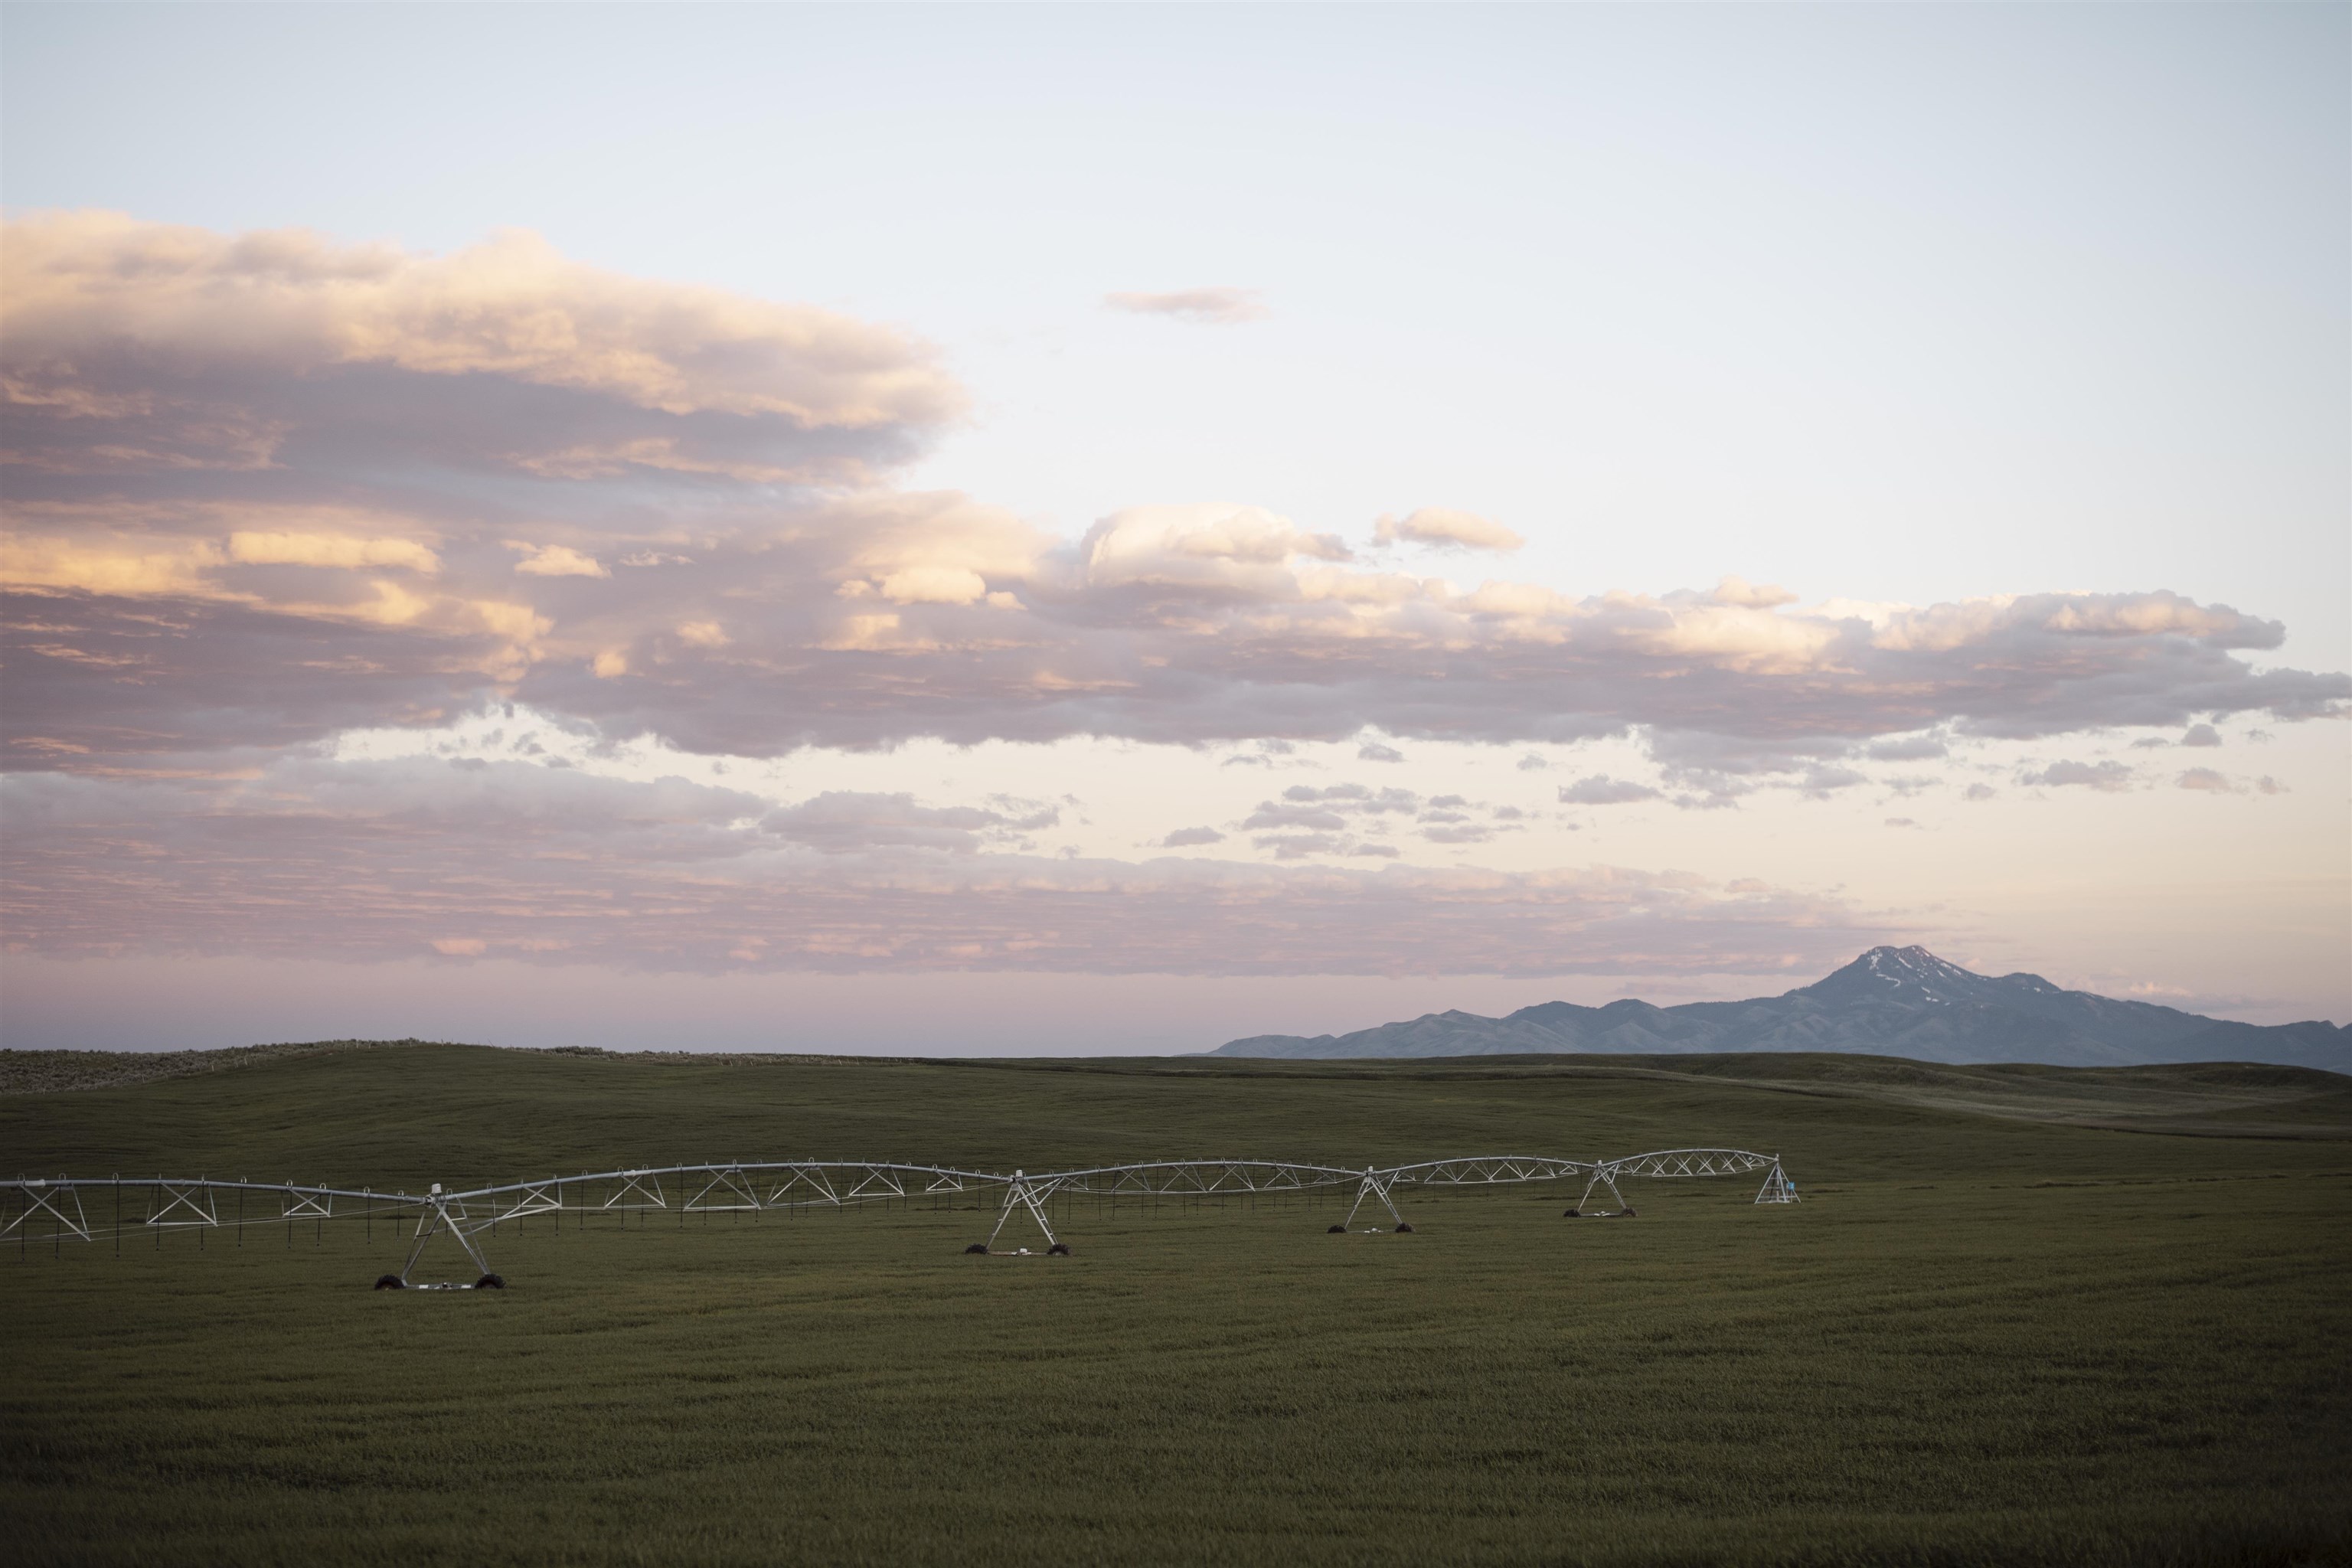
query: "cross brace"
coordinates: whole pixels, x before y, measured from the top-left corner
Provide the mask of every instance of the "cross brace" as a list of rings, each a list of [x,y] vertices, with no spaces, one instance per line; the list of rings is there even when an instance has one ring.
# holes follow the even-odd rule
[[[25,1210],[0,1227],[0,1236],[5,1236],[26,1225],[37,1213],[47,1213],[63,1227],[62,1234],[68,1234],[86,1241],[92,1240],[77,1190],[70,1186],[59,1187],[53,1192],[46,1190],[39,1184],[27,1183],[21,1190],[27,1202]],[[59,1205],[69,1201],[74,1212],[68,1215]]]

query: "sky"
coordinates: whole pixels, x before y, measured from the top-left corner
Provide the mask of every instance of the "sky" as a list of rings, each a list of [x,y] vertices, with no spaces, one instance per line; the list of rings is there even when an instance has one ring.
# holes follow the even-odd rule
[[[0,1030],[10,1046],[153,1048],[404,1035],[535,1045],[1008,1054],[1203,1050],[1241,1034],[1338,1032],[1440,1009],[1776,994],[1882,942],[1919,942],[1960,963],[2264,1023],[2352,1015],[2352,11],[2343,6],[89,6],[16,4],[0,13],[0,404],[6,668],[0,691]]]

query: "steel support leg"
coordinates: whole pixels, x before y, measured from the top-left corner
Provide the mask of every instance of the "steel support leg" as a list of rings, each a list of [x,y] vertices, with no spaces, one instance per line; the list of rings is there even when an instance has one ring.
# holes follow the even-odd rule
[[[1341,1226],[1350,1226],[1367,1197],[1375,1197],[1386,1208],[1400,1227],[1404,1222],[1391,1195],[1390,1184],[1381,1181],[1371,1168],[1368,1168],[1360,1180],[1355,1199]]]
[[[1596,1188],[1605,1188],[1617,1205],[1617,1212],[1624,1212],[1628,1207],[1613,1179],[1613,1173],[1604,1167],[1596,1171],[1589,1182],[1573,1212],[1580,1214],[1586,1212],[1591,1196]]]
[[[1023,1173],[1017,1171],[1008,1187],[998,1222],[986,1244],[992,1249],[1017,1205],[1026,1210],[1039,1226],[1049,1247],[1060,1245],[1052,1230],[1044,1207],[1044,1199],[1050,1196],[1055,1184],[1047,1184],[1041,1188],[1031,1183]]]
[[[420,1219],[415,1242],[399,1276],[404,1286],[432,1236],[446,1227],[484,1275],[491,1272],[486,1258],[467,1233],[460,1218],[450,1214],[446,1202],[435,1201],[429,1215]]]

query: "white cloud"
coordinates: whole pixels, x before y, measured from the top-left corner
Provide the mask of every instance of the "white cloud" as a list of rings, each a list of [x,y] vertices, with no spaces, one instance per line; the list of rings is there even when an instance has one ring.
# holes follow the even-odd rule
[[[1103,297],[1107,307],[1127,312],[1162,316],[1196,324],[1234,325],[1265,319],[1271,312],[1264,303],[1261,289],[1231,287],[1205,287],[1159,292],[1137,291],[1112,292]]]
[[[1776,584],[1755,585],[1736,575],[1726,575],[1708,596],[1715,603],[1729,606],[1755,609],[1768,609],[1797,601],[1798,595]]]
[[[1088,586],[1109,588],[1143,584],[1170,588],[1203,587],[1241,591],[1252,597],[1287,597],[1298,594],[1300,584],[1290,564],[1298,560],[1346,562],[1351,553],[1337,535],[1312,533],[1265,508],[1227,504],[1141,506],[1115,513],[1096,523],[1078,544]]]
[[[1376,521],[1374,538],[1380,543],[1409,542],[1437,547],[1507,552],[1520,549],[1526,542],[1523,537],[1501,524],[1474,513],[1441,508],[1423,508],[1401,519],[1384,515]]]
[[[524,552],[524,557],[514,564],[513,571],[525,574],[551,577],[572,576],[601,578],[609,577],[610,572],[600,561],[564,545],[557,544],[533,545],[526,542],[509,542],[509,547]]]
[[[343,569],[386,567],[430,574],[440,570],[440,563],[431,549],[416,540],[398,538],[359,538],[329,534],[240,531],[230,534],[227,560],[243,564],[287,564]]]
[[[952,416],[964,397],[919,345],[887,329],[814,308],[617,275],[563,258],[536,234],[510,229],[475,247],[436,258],[381,246],[341,247],[309,230],[285,229],[227,237],[102,212],[35,214],[6,225],[9,262],[0,309],[15,402],[37,399],[81,417],[124,417],[162,405],[91,377],[131,345],[157,372],[234,362],[261,374],[299,377],[342,367],[375,365],[443,379],[474,375],[604,395],[666,414],[781,415],[806,423],[857,426]]]

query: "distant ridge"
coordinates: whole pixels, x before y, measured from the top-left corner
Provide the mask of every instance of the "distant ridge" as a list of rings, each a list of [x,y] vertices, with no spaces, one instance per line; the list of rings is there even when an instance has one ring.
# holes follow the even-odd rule
[[[2318,1021],[2264,1026],[2210,1018],[2168,1007],[2064,990],[2032,973],[1982,976],[1939,959],[1922,947],[1878,946],[1815,984],[1774,997],[1661,1007],[1632,998],[1592,1008],[1559,1001],[1533,1005],[1497,1019],[1452,1010],[1334,1037],[1261,1036],[1232,1040],[1211,1055],[1255,1058],[1415,1058],[1563,1052],[1679,1054],[1737,1051],[1855,1051],[1952,1064],[2027,1062],[2065,1066],[2120,1066],[2203,1061],[2244,1061],[2352,1071],[2352,1027]]]

